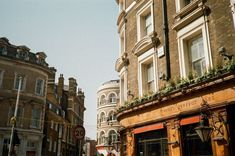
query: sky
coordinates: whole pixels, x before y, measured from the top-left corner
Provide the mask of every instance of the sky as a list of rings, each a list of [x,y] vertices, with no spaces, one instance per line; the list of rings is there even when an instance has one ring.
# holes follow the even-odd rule
[[[25,45],[34,53],[44,51],[47,56],[46,60],[49,66],[57,68],[57,77],[62,73],[68,85],[68,78],[73,77],[77,79],[78,87],[84,91],[85,95],[85,105],[86,109],[84,126],[86,130],[86,136],[95,139],[96,137],[96,117],[97,89],[105,82],[114,79],[118,79],[118,74],[115,70],[115,63],[118,56],[118,38],[117,27],[118,7],[115,0],[0,0],[0,37],[7,37],[12,45]]]

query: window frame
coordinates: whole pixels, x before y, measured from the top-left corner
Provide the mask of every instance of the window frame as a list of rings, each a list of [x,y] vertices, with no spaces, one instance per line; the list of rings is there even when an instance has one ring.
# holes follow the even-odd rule
[[[5,71],[2,69],[0,69],[0,89],[2,86],[3,79],[4,73]]]
[[[156,59],[156,55],[153,48],[150,49],[140,56],[138,58],[138,75],[139,91],[139,95],[142,96],[145,94],[148,94],[149,92],[150,91],[146,90],[147,84],[146,73],[147,75],[146,67],[145,69],[146,65],[147,65],[151,63],[153,64],[153,83],[154,87],[152,92],[156,92],[158,90],[157,83],[158,85],[157,76],[157,71],[156,64],[157,66]]]
[[[32,128],[40,129],[41,125],[41,121],[40,123],[41,119],[42,111],[40,108],[33,108],[31,113],[32,113],[31,117],[31,121],[30,126]],[[35,112],[40,114],[34,114],[34,111],[37,111]]]
[[[213,66],[212,64],[212,60],[209,35],[208,27],[203,17],[201,17],[188,25],[177,32],[178,45],[179,57],[180,69],[180,73],[181,77],[186,78],[190,71],[190,68],[188,64],[189,60],[189,56],[187,56],[189,53],[187,45],[188,45],[188,41],[195,37],[199,35],[202,35],[203,41],[203,45],[205,56],[206,71],[208,71]]]
[[[149,35],[153,32],[154,32],[154,26],[153,9],[153,1],[151,0],[145,4],[137,13],[136,15],[137,21],[137,41],[139,41],[145,37]],[[150,31],[147,35],[146,29],[145,31],[146,27],[146,21],[145,19],[147,15],[148,17],[150,13],[151,19],[151,21],[152,31]]]
[[[41,96],[45,95],[44,94],[44,90],[45,86],[44,88],[45,82],[45,80],[41,78],[37,78],[36,80],[35,87],[35,94]],[[43,82],[40,84],[40,94],[37,89],[39,88],[37,88],[38,86],[38,81],[39,81]]]
[[[17,73],[15,73],[14,84],[14,90],[18,90],[19,81],[18,83],[19,79],[19,77],[22,77],[22,81],[20,91],[24,91],[26,87],[26,79],[27,81],[26,75]]]
[[[117,95],[116,94],[112,92],[113,93],[110,93],[108,97],[109,97],[109,103],[113,104],[117,103]],[[112,97],[112,95],[113,95],[113,96]]]

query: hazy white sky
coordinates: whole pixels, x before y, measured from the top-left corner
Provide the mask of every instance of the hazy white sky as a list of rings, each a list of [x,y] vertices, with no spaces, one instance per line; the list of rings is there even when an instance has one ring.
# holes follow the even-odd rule
[[[117,79],[118,77],[114,67],[118,54],[118,40],[117,27],[116,23],[118,14],[118,7],[115,0],[0,0],[0,37],[7,37],[12,44],[17,45],[25,45],[30,48],[32,52],[44,51],[47,55],[47,61],[49,64],[57,69],[57,77],[60,73],[64,74],[66,80],[70,77],[76,78],[78,83],[78,87],[83,89],[85,93],[85,105],[87,109],[85,112],[85,126],[87,136],[95,139],[96,135],[96,93],[99,86],[106,81],[113,79]]]

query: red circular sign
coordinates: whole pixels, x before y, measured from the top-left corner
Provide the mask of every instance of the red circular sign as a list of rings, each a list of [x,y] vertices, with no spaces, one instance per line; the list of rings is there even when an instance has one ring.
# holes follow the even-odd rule
[[[85,128],[83,126],[79,125],[77,125],[74,129],[74,137],[79,140],[79,139],[83,139],[85,136]]]

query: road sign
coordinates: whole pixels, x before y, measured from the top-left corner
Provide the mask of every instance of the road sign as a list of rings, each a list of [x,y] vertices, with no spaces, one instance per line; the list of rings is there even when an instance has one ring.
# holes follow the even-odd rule
[[[85,136],[85,128],[83,127],[84,126],[78,125],[74,127],[74,133],[73,133],[75,138],[79,140],[84,138]]]

